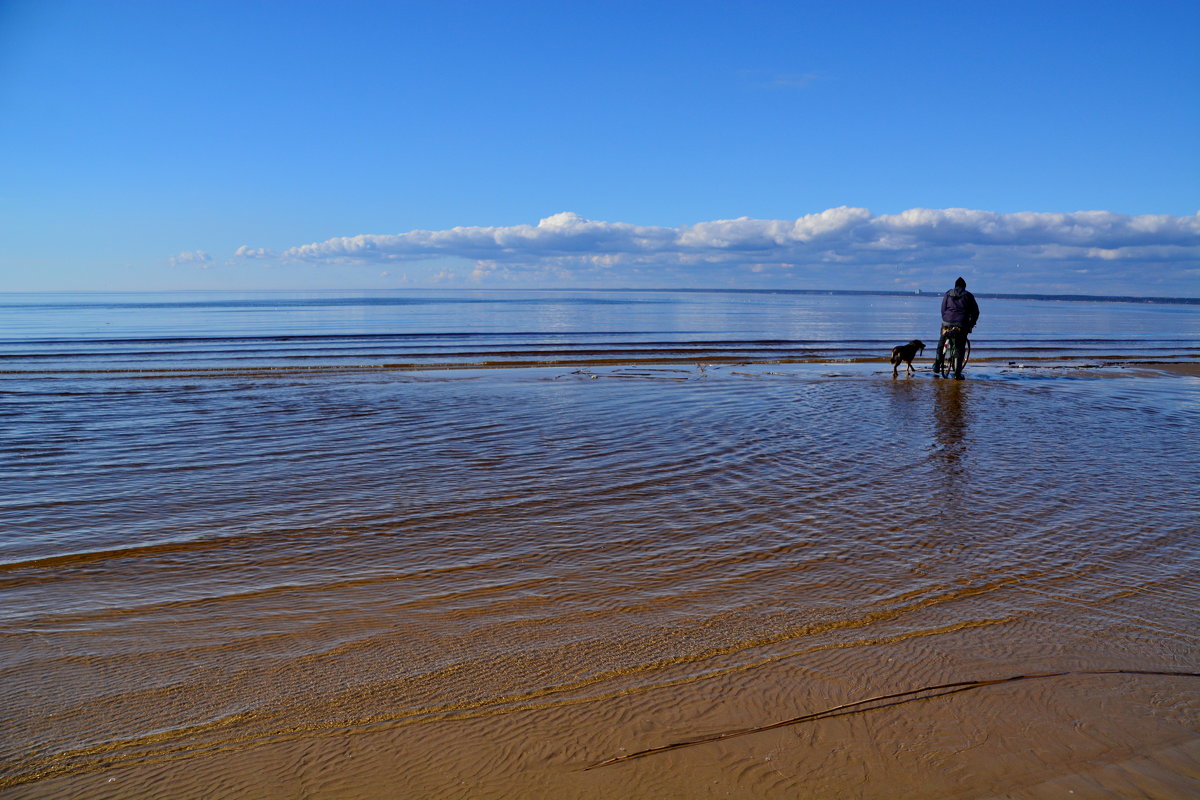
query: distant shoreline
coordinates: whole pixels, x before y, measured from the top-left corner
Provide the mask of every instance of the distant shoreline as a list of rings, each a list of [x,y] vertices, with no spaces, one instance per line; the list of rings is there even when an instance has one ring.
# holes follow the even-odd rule
[[[12,295],[59,295],[118,294],[131,295],[154,294],[237,294],[241,295],[300,294],[361,294],[407,292],[465,292],[628,293],[686,293],[697,294],[710,293],[733,294],[922,297],[942,297],[944,291],[929,291],[754,288],[741,289],[721,288],[642,288],[630,287],[608,288],[582,287],[565,288],[559,287],[532,288],[496,287],[466,288],[411,287],[407,288],[281,289],[158,289],[136,290],[0,290],[0,298]],[[1128,303],[1166,305],[1200,305],[1200,297],[1171,297],[1114,295],[1007,293],[973,292],[977,298],[1047,301]]]
[[[941,297],[945,291],[850,290],[808,289],[642,289],[625,288],[606,290],[576,290],[581,291],[617,291],[624,292],[653,291],[665,291],[687,293],[719,292],[724,293],[767,294],[888,296],[903,297]],[[1188,297],[1163,297],[1110,295],[990,293],[974,292],[975,296],[984,299],[1004,299],[1081,302],[1107,302],[1200,305],[1200,298]]]

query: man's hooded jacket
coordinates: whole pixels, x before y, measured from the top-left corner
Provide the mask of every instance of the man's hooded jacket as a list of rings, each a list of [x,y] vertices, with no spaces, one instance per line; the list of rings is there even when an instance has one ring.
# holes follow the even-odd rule
[[[944,294],[941,311],[943,324],[958,326],[969,332],[975,325],[979,317],[979,307],[973,295],[963,287],[956,286]]]

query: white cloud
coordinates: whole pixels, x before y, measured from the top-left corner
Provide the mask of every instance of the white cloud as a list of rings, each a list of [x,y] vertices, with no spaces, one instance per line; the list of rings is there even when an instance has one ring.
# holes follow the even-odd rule
[[[759,89],[782,89],[786,90],[805,89],[820,81],[826,80],[827,76],[820,72],[773,72],[766,70],[755,70],[747,69],[738,71],[738,75],[749,87]]]
[[[275,255],[263,248],[259,248],[253,249],[247,246],[243,245],[236,250],[234,255],[238,258],[255,259],[262,259],[271,258]]]
[[[823,78],[820,73],[786,73],[775,75],[772,83],[775,87],[799,89],[807,88],[817,81]]]
[[[276,254],[243,245],[235,254],[242,258],[273,258],[284,262],[381,264],[456,259],[473,262],[473,280],[554,279],[620,282],[631,277],[656,285],[685,285],[755,275],[778,280],[782,270],[793,270],[797,278],[823,288],[843,288],[868,279],[881,283],[878,268],[912,269],[939,276],[948,268],[995,276],[995,291],[1007,290],[1001,283],[1007,276],[1020,277],[1026,289],[1035,290],[1041,273],[1047,286],[1076,271],[1104,262],[1109,282],[1120,279],[1136,285],[1139,269],[1153,266],[1158,282],[1174,280],[1182,293],[1200,294],[1185,282],[1200,260],[1200,216],[1122,215],[1106,211],[1002,213],[967,209],[911,209],[898,214],[874,215],[864,208],[840,207],[790,220],[767,220],[745,217],[666,227],[589,220],[570,212],[557,213],[536,223],[501,227],[460,227],[382,235],[362,234],[295,246]],[[1095,292],[1128,291],[1111,286],[1094,286]],[[1126,270],[1126,275],[1113,277],[1114,264]]]
[[[195,265],[202,269],[208,269],[213,259],[208,253],[202,250],[182,252],[169,258],[169,263],[173,266]]]

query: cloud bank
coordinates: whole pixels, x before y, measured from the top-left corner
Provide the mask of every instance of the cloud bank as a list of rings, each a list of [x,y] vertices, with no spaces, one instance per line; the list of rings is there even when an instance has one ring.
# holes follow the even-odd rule
[[[475,281],[548,280],[586,285],[724,286],[741,282],[805,288],[937,288],[929,283],[953,271],[987,278],[987,291],[1078,291],[1086,293],[1200,294],[1200,216],[1122,215],[1106,211],[1001,213],[966,209],[913,209],[897,214],[875,215],[863,208],[839,207],[789,220],[740,218],[666,227],[589,220],[568,211],[550,216],[533,225],[416,230],[398,234],[348,236],[291,247],[277,253],[244,245],[235,253],[238,258],[321,264],[350,263],[377,264],[453,259],[469,262]]]

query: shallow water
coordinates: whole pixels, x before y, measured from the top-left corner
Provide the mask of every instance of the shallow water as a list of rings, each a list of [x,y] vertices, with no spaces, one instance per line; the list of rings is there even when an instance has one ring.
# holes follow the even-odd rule
[[[78,330],[65,356],[1,375],[0,550],[0,797],[918,797],[1193,796],[1200,787],[1197,679],[1147,675],[1076,675],[1004,685],[731,739],[588,771],[612,756],[934,684],[1028,673],[1109,669],[1198,672],[1197,450],[1200,380],[1127,368],[1082,369],[1093,355],[1069,351],[1056,369],[1010,367],[1007,356],[973,363],[967,382],[893,377],[880,358],[579,364],[503,369],[288,370],[272,348],[264,370],[204,370],[172,350],[146,374],[111,365],[81,373]],[[1107,363],[1133,361],[1166,330],[1190,343],[1197,312],[1143,322],[1150,308],[1096,310],[1126,324],[1108,332]],[[617,304],[606,311],[609,326],[681,342],[719,330],[711,307],[654,330]],[[735,299],[725,339],[774,334],[780,309]],[[379,333],[377,324],[347,322],[344,307],[331,318],[294,326],[315,335]],[[172,318],[158,339],[213,338],[212,323]],[[889,326],[910,326],[913,301],[897,297]],[[598,326],[587,303],[583,318],[563,323],[574,335]],[[796,336],[844,349],[847,339],[797,329]],[[269,338],[278,321],[241,325],[242,334]],[[126,308],[122,336],[150,324]],[[488,327],[487,317],[445,319],[439,325]],[[1103,340],[1093,319],[1078,339]],[[240,356],[241,337],[221,357]]]

